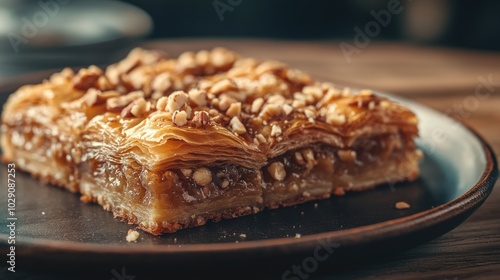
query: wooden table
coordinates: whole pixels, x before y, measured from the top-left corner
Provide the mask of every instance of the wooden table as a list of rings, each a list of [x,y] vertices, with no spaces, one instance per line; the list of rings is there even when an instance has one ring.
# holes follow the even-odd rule
[[[351,63],[347,61],[339,47],[339,42],[300,42],[245,40],[175,40],[143,43],[145,47],[166,49],[174,56],[187,49],[193,50],[221,46],[233,49],[244,55],[264,59],[274,59],[284,61],[290,65],[304,70],[316,77],[345,85],[350,85],[360,88],[370,88],[401,95],[446,113],[452,112],[454,107],[466,102],[468,96],[473,95],[481,80],[490,78],[494,81],[489,85],[495,90],[486,100],[481,101],[477,109],[462,115],[451,113],[478,131],[493,147],[497,155],[500,155],[500,53],[490,53],[418,46],[395,43],[372,43],[358,53],[351,56]],[[358,278],[407,279],[419,278],[432,279],[496,279],[500,274],[500,187],[498,181],[496,188],[481,208],[460,226],[447,234],[426,244],[375,262],[356,264],[354,269],[348,269],[333,275],[312,275],[322,279],[339,278],[347,279]]]
[[[499,160],[500,150],[500,53],[493,53],[420,46],[396,43],[372,43],[358,53],[350,56],[350,63],[345,58],[339,46],[339,42],[303,42],[240,40],[177,40],[168,42],[149,42],[145,46],[166,48],[173,56],[186,49],[197,49],[224,46],[235,50],[246,56],[284,61],[290,65],[306,71],[318,78],[361,88],[370,88],[401,95],[458,118],[475,129],[491,144]],[[367,278],[398,279],[427,278],[433,279],[498,278],[500,274],[500,180],[491,195],[479,210],[460,226],[442,237],[413,249],[398,254],[378,262],[362,265],[353,270],[347,270],[331,276],[336,279]],[[489,97],[480,103],[476,110],[464,113],[453,109],[467,101],[467,96],[473,96],[482,79],[488,80],[490,76],[494,91]],[[320,278],[330,279],[330,276],[321,275]]]

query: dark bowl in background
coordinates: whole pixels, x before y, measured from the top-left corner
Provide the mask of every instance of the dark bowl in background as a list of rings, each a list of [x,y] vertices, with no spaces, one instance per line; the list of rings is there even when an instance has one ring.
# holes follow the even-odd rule
[[[140,9],[126,3],[115,1],[84,1],[57,0],[53,1],[0,1],[0,83],[3,78],[21,73],[51,68],[62,68],[68,66],[79,66],[93,64],[107,64],[119,59],[142,38],[151,33],[153,28],[153,23],[149,15]],[[45,6],[39,3],[52,3]]]

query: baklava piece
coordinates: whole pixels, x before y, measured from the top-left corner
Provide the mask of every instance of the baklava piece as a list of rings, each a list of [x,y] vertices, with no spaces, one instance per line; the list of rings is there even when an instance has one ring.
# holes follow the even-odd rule
[[[174,59],[161,52],[135,49],[123,60],[102,70],[94,66],[74,72],[66,69],[40,84],[24,86],[11,95],[3,110],[1,140],[4,160],[11,162],[44,181],[81,194],[82,201],[97,202],[117,217],[153,234],[176,231],[183,228],[203,225],[209,220],[216,221],[259,212],[266,208],[292,205],[350,191],[364,190],[382,184],[415,179],[419,173],[418,164],[421,154],[413,141],[418,133],[416,116],[403,106],[367,91],[355,93],[328,83],[316,81],[306,74],[276,61],[261,61],[242,57],[222,47],[210,51],[186,52]]]

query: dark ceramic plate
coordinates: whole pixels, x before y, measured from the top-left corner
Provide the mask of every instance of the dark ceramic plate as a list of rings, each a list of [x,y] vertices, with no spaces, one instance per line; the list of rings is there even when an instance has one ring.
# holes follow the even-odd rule
[[[327,254],[329,260],[349,260],[392,253],[422,243],[439,236],[455,228],[483,203],[491,191],[497,176],[497,164],[491,148],[475,133],[466,127],[433,110],[400,98],[392,97],[416,111],[420,119],[421,138],[418,143],[425,153],[425,159],[422,163],[422,176],[417,182],[380,186],[373,190],[275,210],[268,210],[258,214],[206,225],[158,237],[142,232],[137,243],[126,243],[125,238],[127,230],[135,227],[113,218],[111,213],[104,211],[100,206],[83,204],[79,200],[79,196],[52,186],[46,186],[22,172],[16,170],[16,253],[23,266],[38,266],[50,268],[56,262],[58,269],[82,270],[81,262],[85,262],[85,267],[134,267],[172,271],[187,267],[196,268],[239,267],[251,264],[267,267],[288,267],[309,258],[319,259],[318,249]],[[6,256],[8,235],[7,224],[7,165],[1,165],[0,236],[1,254]],[[0,90],[3,100],[15,87],[28,83],[37,83],[42,76],[28,76],[13,81]],[[412,205],[410,209],[398,210],[393,206],[399,201],[405,201]]]

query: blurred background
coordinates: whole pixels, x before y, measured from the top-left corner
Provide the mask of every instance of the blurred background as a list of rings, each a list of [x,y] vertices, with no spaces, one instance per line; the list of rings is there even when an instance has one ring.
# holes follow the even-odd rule
[[[276,0],[272,1],[260,0],[147,0],[101,1],[67,0],[0,0],[0,77],[6,77],[30,71],[93,64],[107,64],[120,58],[131,48],[143,40],[195,37],[200,38],[263,38],[284,40],[339,41],[347,40],[352,46],[359,30],[374,41],[388,41],[407,42],[413,44],[493,51],[500,51],[500,1],[488,0],[481,1],[419,0],[349,0],[337,1],[315,0]],[[374,26],[366,31],[367,24],[375,19],[380,25]]]

